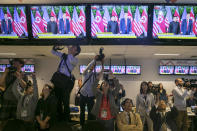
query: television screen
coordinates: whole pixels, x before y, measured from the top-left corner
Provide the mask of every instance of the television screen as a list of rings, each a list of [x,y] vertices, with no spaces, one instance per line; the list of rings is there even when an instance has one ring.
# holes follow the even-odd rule
[[[175,74],[179,75],[184,74],[182,75],[187,74],[189,73],[189,66],[175,66],[174,74]]]
[[[0,64],[0,72],[4,72],[6,67],[6,65],[4,64]]]
[[[84,70],[85,70],[87,66],[85,65],[80,65],[80,74],[82,74]],[[101,71],[102,66],[101,65],[97,65],[95,69],[97,73]],[[109,71],[110,67],[111,66],[104,66],[104,69],[108,69]]]
[[[126,74],[141,74],[141,71],[140,66],[126,66]]]
[[[32,6],[31,9],[31,15],[32,29],[32,33],[35,39],[36,38],[82,38],[86,36],[86,21],[85,10],[85,6]]]
[[[95,5],[91,6],[91,36],[94,38],[138,38],[138,37],[142,38],[147,37],[148,23],[148,16],[147,14],[148,10],[148,6],[125,5],[124,5]]]
[[[82,74],[86,68],[88,66],[84,65],[80,65],[80,74]]]
[[[12,65],[8,64],[7,63],[6,67],[10,67]]]
[[[18,6],[14,5],[16,6],[0,6],[0,38],[16,39],[21,38],[28,38],[27,22],[26,15],[26,11],[25,6]]]
[[[159,70],[159,74],[163,75],[167,75],[174,74],[174,66],[160,66]]]
[[[114,74],[125,74],[125,66],[111,66],[111,70],[113,73]]]
[[[30,73],[35,72],[34,67],[34,65],[24,65],[24,67],[20,70],[23,72]]]
[[[153,30],[152,34],[154,38],[169,39],[197,39],[196,34],[197,36],[197,6],[154,6],[153,25]]]
[[[96,67],[96,71],[97,73],[101,71],[102,67],[101,65],[97,65]],[[110,67],[111,66],[104,66],[104,69],[108,69],[109,71]]]
[[[197,75],[197,66],[190,66],[189,74],[193,75]]]

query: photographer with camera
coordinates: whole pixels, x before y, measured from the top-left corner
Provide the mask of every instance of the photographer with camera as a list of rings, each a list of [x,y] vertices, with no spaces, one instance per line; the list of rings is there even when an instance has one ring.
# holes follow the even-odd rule
[[[80,124],[83,128],[83,126],[85,122],[85,107],[87,103],[88,115],[88,120],[94,120],[95,118],[91,113],[91,111],[95,103],[94,100],[95,99],[94,95],[92,91],[92,84],[95,82],[96,78],[96,74],[97,74],[95,69],[96,65],[96,61],[101,61],[102,65],[104,60],[103,48],[100,48],[99,55],[96,55],[94,58],[88,65],[82,74],[82,80],[83,84],[80,91],[79,90],[80,96]]]
[[[51,79],[51,81],[53,84],[55,88],[54,89],[55,94],[58,100],[58,118],[60,121],[65,120],[66,122],[70,121],[70,110],[69,106],[70,98],[70,94],[73,88],[75,80],[74,76],[72,75],[72,71],[77,64],[78,63],[78,59],[75,57],[80,54],[81,49],[79,45],[73,45],[71,46],[67,46],[68,50],[68,54],[63,53],[58,51],[63,49],[58,46],[54,46],[51,52],[55,55],[61,58],[61,60],[57,70],[53,75]]]
[[[174,105],[178,110],[178,114],[176,118],[176,122],[178,130],[179,131],[187,131],[188,129],[188,119],[186,107],[186,98],[190,96],[191,95],[191,91],[189,91],[188,92],[187,87],[183,87],[183,83],[184,84],[182,79],[181,78],[177,78],[175,81],[176,86],[172,91],[172,92],[174,99]]]
[[[14,119],[16,118],[17,102],[18,102],[16,97],[13,92],[13,89],[17,88],[15,89],[21,90],[25,88],[27,84],[26,85],[27,78],[21,71],[21,69],[24,65],[24,60],[23,60],[19,58],[15,58],[10,62],[11,66],[10,67],[5,69],[5,71],[0,78],[0,86],[3,86],[4,88],[3,97],[3,101],[2,108],[0,112],[0,119],[3,121],[1,125],[3,126],[3,122],[5,125],[5,122],[9,119]],[[18,84],[14,84],[17,82],[18,80]]]
[[[120,85],[118,79],[112,74],[111,70],[105,70],[105,73],[102,67],[102,70],[96,78],[95,83],[94,81],[92,89],[96,99],[96,102],[91,112],[97,119],[99,123],[101,123],[104,127],[106,131],[113,131],[114,129],[114,119],[117,115],[119,111],[119,109],[115,103],[115,95],[116,97],[120,89]],[[97,88],[99,80],[100,80],[103,75],[103,81],[99,89]],[[110,83],[114,83],[114,88],[112,88],[110,87]]]
[[[27,82],[27,87],[26,85],[25,91],[26,92],[22,93],[15,88],[14,87],[14,91],[13,89],[15,95],[18,100],[17,109],[17,113],[16,115],[17,119],[22,121],[25,129],[29,131],[33,131],[34,129],[33,123],[34,124],[35,111],[38,99],[38,89],[36,77],[34,73],[33,73],[29,76],[31,76],[33,83],[30,81]],[[17,83],[16,81],[15,84],[18,84],[19,81],[17,79]]]

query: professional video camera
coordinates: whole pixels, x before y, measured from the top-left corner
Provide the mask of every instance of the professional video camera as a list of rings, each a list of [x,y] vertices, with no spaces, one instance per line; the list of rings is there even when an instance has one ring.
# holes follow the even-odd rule
[[[109,74],[111,73],[110,70],[104,70],[103,75],[103,80],[108,81],[108,82],[110,86],[114,86],[114,82],[112,76]]]
[[[182,78],[183,82],[184,80],[184,85],[182,86],[189,88],[187,89],[193,88],[191,87],[197,88],[197,79],[188,79]]]
[[[102,61],[102,60],[105,56],[103,53],[104,48],[102,46],[99,51],[99,54],[97,59],[95,60],[98,61]]]

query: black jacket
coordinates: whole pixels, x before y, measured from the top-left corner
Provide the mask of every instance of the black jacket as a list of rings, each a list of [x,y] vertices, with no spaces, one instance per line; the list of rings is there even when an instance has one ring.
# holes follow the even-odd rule
[[[157,113],[157,110],[155,106],[151,109],[150,116],[151,120],[152,118],[153,123],[153,127],[154,131],[159,131],[163,123],[163,122],[167,122],[166,123],[172,131],[178,131],[177,128],[175,121],[175,119],[178,114],[178,110],[174,107],[171,108],[171,111],[165,113],[165,117],[163,119],[160,114],[161,113]]]

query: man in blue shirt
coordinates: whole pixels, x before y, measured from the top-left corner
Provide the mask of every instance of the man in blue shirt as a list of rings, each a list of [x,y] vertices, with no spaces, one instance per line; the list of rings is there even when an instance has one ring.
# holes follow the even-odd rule
[[[52,78],[51,82],[54,84],[54,88],[55,94],[58,100],[58,108],[57,110],[58,114],[58,118],[61,122],[61,120],[70,121],[70,110],[69,106],[70,98],[70,94],[74,85],[73,81],[71,79],[71,73],[74,68],[77,64],[78,63],[78,59],[75,57],[80,53],[81,49],[80,46],[74,45],[72,46],[68,46],[68,54],[67,54],[57,51],[59,49],[55,46],[54,46],[51,52],[55,55],[61,58],[61,61],[59,65],[57,73],[59,78],[58,77],[58,81],[54,81]],[[65,57],[66,55],[66,59]]]

